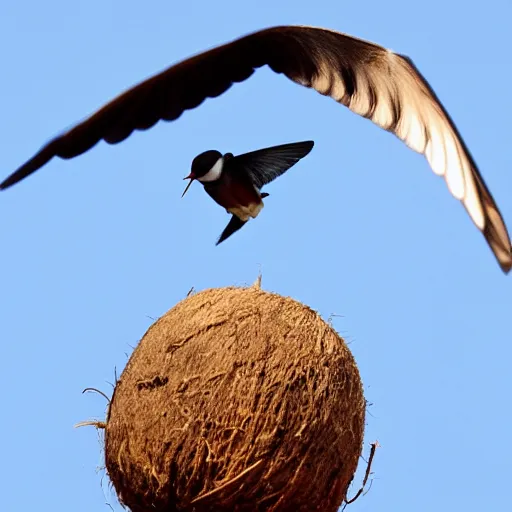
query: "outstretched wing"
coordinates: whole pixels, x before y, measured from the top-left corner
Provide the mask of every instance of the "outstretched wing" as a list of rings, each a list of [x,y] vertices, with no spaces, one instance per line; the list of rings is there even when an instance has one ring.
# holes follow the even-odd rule
[[[319,93],[330,96],[354,112],[371,120],[379,126],[393,133],[414,150],[424,155],[435,173],[444,176],[451,194],[462,202],[474,223],[483,233],[504,271],[508,272],[512,266],[512,249],[509,236],[501,215],[473,159],[450,117],[427,82],[409,58],[394,53],[378,45],[327,29],[299,26],[282,26],[262,30],[217,47],[186,60],[143,82],[116,98],[77,126],[51,141],[0,185],[0,189],[10,186],[37,170],[55,156],[71,158],[85,152],[101,140],[114,144],[126,139],[134,130],[147,130],[159,120],[175,120],[185,110],[195,108],[206,98],[220,95],[234,83],[248,79],[255,69],[266,64],[275,72],[282,73],[298,84],[316,89]]]
[[[276,146],[258,150],[233,157],[229,162],[237,168],[243,169],[250,177],[255,186],[260,189],[266,184],[272,181],[285,172],[311,151],[314,145],[314,141],[304,141]]]
[[[228,224],[220,236],[215,245],[218,245],[225,240],[234,233],[240,229],[245,225],[247,221],[242,221],[240,218],[233,214]]]

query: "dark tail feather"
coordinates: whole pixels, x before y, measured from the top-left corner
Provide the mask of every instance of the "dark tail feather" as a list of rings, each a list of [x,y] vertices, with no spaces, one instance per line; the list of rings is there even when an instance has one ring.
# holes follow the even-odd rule
[[[216,244],[218,245],[225,240],[234,233],[244,226],[247,221],[243,221],[238,217],[236,215],[232,215],[231,219],[226,227],[220,236]]]

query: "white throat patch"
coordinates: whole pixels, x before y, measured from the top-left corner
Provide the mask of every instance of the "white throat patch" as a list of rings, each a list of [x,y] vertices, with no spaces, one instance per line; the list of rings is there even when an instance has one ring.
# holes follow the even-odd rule
[[[224,158],[220,157],[210,170],[203,176],[197,179],[201,182],[210,182],[218,180],[220,178],[222,171],[224,162]]]

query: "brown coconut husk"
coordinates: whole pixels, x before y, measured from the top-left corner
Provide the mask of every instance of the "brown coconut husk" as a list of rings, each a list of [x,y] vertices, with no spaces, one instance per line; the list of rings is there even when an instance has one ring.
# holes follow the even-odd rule
[[[151,326],[132,355],[117,385],[111,402],[105,437],[106,468],[121,501],[134,512],[209,511],[251,511],[294,512],[303,510],[336,511],[345,498],[362,450],[365,410],[361,380],[353,357],[339,335],[312,310],[296,301],[252,287],[211,289],[186,298]]]

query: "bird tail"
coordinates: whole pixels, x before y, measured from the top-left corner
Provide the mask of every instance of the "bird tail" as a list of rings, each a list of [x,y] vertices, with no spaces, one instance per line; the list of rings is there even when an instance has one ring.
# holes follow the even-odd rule
[[[237,216],[233,214],[228,224],[220,236],[216,244],[218,245],[225,240],[234,233],[243,227],[247,221],[243,221]]]

